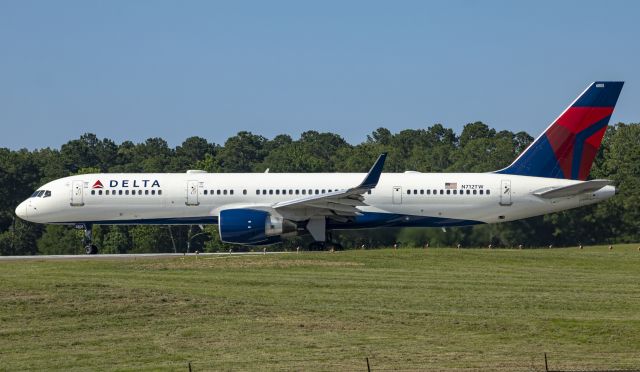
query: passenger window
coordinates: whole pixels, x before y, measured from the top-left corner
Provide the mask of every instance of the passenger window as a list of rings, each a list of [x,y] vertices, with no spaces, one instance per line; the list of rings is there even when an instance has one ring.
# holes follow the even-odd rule
[[[484,191],[483,190],[479,190],[480,195],[483,195],[484,193]]]
[[[105,190],[105,195],[109,195],[110,194],[110,190]]]
[[[326,192],[325,188],[324,190],[323,188],[321,191],[322,194],[325,194]]]
[[[424,189],[421,189],[420,191],[420,195],[424,195]]]
[[[138,190],[138,195],[142,195],[142,190]]]
[[[234,190],[232,188],[230,191],[230,195],[233,195],[234,194]]]
[[[162,190],[158,190],[158,195],[162,195]]]
[[[129,195],[129,190],[125,190],[125,195]]]
[[[476,195],[477,194],[477,190],[473,190],[473,195]]]
[[[289,195],[293,195],[293,189],[289,189]]]
[[[367,193],[370,194],[372,193],[372,190],[368,190]]]
[[[306,195],[306,189],[303,189],[302,191],[302,195]]]
[[[260,189],[256,190],[256,195],[260,195],[260,190],[258,190]]]
[[[453,190],[453,194],[456,195],[457,194],[457,190]]]
[[[440,195],[443,195],[444,194],[444,190],[440,189]]]
[[[91,190],[91,195],[95,195],[95,190]]]
[[[276,195],[279,195],[280,194],[280,190],[278,189],[274,190],[276,191]]]
[[[427,196],[428,195],[430,195],[430,191],[432,190],[428,189],[426,191]]]
[[[247,195],[247,191],[245,188],[243,191],[243,195]]]
[[[149,190],[147,190],[149,189],[145,190],[145,195],[149,195]],[[206,189],[205,192],[205,196],[207,192],[207,191]]]
[[[205,189],[203,192],[204,195],[207,195],[208,194],[208,190]]]
[[[450,195],[451,191],[452,190],[446,190],[446,194],[449,195]]]
[[[407,189],[407,194],[410,195],[411,194],[411,190]]]
[[[223,190],[223,195],[227,195],[227,190],[225,190],[227,189]]]
[[[267,190],[263,189],[262,192],[263,195],[266,195],[267,194]]]
[[[466,194],[469,195],[470,195],[470,190],[466,190]]]
[[[155,195],[155,190],[151,190],[151,194],[154,195]]]
[[[123,194],[123,190],[119,190],[118,193],[120,195],[122,195]]]
[[[297,195],[299,195],[299,191],[301,190],[297,189],[295,191],[296,196]]]
[[[486,190],[486,195],[490,195],[490,190],[488,190],[490,189]]]

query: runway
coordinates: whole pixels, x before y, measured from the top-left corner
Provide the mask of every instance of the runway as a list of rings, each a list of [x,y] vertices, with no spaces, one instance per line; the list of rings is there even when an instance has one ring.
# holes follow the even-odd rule
[[[28,261],[51,260],[87,260],[134,259],[180,257],[193,256],[203,257],[220,256],[237,256],[275,254],[291,253],[289,252],[219,252],[217,253],[187,253],[152,253],[130,254],[110,254],[84,255],[39,255],[17,256],[0,256],[0,261]]]

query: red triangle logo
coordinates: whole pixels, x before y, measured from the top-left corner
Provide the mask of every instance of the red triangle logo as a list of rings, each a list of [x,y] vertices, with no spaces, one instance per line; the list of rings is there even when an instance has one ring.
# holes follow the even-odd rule
[[[93,184],[92,188],[95,189],[100,189],[104,188],[104,187],[100,180],[98,180]]]

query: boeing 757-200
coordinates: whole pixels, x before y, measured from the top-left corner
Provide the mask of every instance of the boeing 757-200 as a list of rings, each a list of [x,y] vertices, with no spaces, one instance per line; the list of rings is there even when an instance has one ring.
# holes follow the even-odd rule
[[[594,159],[599,148],[624,82],[594,82],[523,152],[507,168],[487,173],[382,173],[386,154],[381,154],[368,173],[311,173],[305,174],[283,173],[212,173],[196,170],[179,173],[84,174],[66,177],[45,184],[16,208],[16,215],[25,220],[40,223],[84,226],[87,253],[97,253],[97,248],[91,241],[91,227],[96,224],[168,224],[218,224],[220,237],[223,242],[247,245],[275,244],[288,236],[310,234],[317,244],[334,243],[327,238],[332,230],[390,227],[448,227],[511,221],[596,203],[615,195],[615,187],[607,180],[587,180]]]

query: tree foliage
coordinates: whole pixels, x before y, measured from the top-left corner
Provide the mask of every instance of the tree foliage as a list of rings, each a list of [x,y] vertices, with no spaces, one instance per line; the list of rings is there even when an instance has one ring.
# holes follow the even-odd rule
[[[52,254],[81,252],[81,232],[65,226],[46,226],[28,223],[15,217],[14,208],[40,185],[60,177],[95,172],[183,172],[189,169],[203,169],[210,172],[262,172],[268,168],[272,172],[366,172],[380,152],[389,153],[385,172],[403,172],[409,170],[425,172],[487,172],[505,167],[532,142],[533,138],[525,132],[498,131],[481,122],[467,123],[459,135],[439,123],[422,129],[409,129],[394,133],[385,128],[379,128],[372,132],[363,143],[351,145],[338,135],[309,130],[295,140],[288,135],[278,135],[271,140],[243,130],[220,146],[200,137],[191,137],[172,149],[163,138],[150,138],[140,144],[127,141],[120,144],[88,133],[66,143],[60,149],[18,150],[0,149],[0,254]],[[608,129],[591,171],[592,178],[607,178],[616,181],[619,195],[599,204],[567,211],[508,223],[441,230],[414,228],[335,232],[334,237],[347,247],[355,248],[389,246],[397,242],[403,245],[462,246],[485,246],[489,244],[508,247],[552,245],[556,246],[598,243],[633,242],[640,239],[640,125],[620,123]],[[243,248],[220,243],[217,226],[170,226],[104,226],[94,228],[94,239],[104,253],[149,252],[220,251]],[[294,249],[308,242],[309,238],[295,238],[273,249]]]

